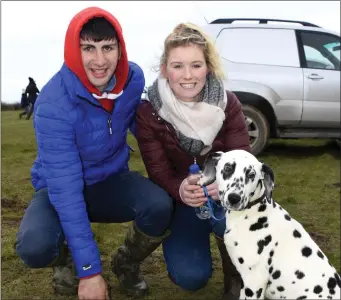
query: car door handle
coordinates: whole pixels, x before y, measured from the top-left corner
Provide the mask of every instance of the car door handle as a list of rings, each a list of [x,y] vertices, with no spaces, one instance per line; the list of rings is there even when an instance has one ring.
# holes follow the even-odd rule
[[[319,80],[324,79],[324,77],[319,75],[315,73],[312,73],[312,74],[305,76],[309,79],[315,80]]]

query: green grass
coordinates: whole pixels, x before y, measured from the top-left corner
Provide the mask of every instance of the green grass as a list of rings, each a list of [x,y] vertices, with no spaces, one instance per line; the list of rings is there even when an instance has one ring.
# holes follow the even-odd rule
[[[322,140],[278,140],[271,142],[269,146],[259,159],[271,166],[275,173],[276,179],[274,197],[290,214],[305,226],[329,258],[332,264],[340,271],[340,150],[332,141]],[[59,297],[53,294],[50,284],[52,269],[30,269],[24,266],[14,252],[13,245],[20,220],[31,198],[33,190],[30,180],[30,169],[36,154],[36,147],[32,125],[32,121],[18,120],[18,112],[1,112],[2,150],[1,164],[2,178],[1,192],[2,232],[2,272],[1,276],[2,282],[1,291],[2,299],[77,299],[77,297]],[[214,274],[207,287],[197,292],[186,292],[177,287],[169,280],[160,247],[142,264],[142,269],[150,287],[150,295],[144,298],[148,300],[157,299],[218,299],[223,287],[220,260],[213,237],[211,241],[214,267]],[[100,248],[104,267],[104,275],[112,287],[112,299],[130,299],[119,291],[117,279],[110,272],[110,256],[123,240],[128,224],[92,224]],[[136,142],[133,137],[129,136],[130,143],[136,151],[132,155],[130,165],[131,169],[146,174],[144,166],[141,160]]]

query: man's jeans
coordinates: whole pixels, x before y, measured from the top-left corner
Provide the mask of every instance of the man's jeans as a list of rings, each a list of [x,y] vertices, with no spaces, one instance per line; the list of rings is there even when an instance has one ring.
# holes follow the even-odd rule
[[[109,177],[105,180],[85,188],[84,194],[88,215],[91,222],[102,223],[119,223],[135,220],[138,228],[147,235],[154,236],[161,236],[169,226],[173,211],[173,201],[167,193],[148,179],[134,172],[124,172],[126,173],[115,174]],[[23,217],[17,236],[17,244],[16,249],[19,256],[25,264],[33,268],[40,268],[45,267],[51,263],[59,254],[59,249],[65,238],[62,229],[57,213],[49,200],[47,189],[45,188],[36,192]]]
[[[149,180],[133,172],[113,175],[104,181],[87,188],[84,193],[90,222],[113,223],[125,222],[135,220],[139,229],[150,236],[159,236],[169,227],[172,234],[163,242],[163,249],[168,271],[173,282],[187,290],[196,290],[205,286],[212,274],[212,261],[210,249],[210,235],[212,231],[219,236],[223,236],[225,228],[225,219],[219,222],[212,220],[200,220],[196,215],[194,209],[181,203],[177,203],[173,214],[173,201],[164,190],[155,185]],[[21,259],[29,266],[33,268],[39,268],[47,266],[59,255],[59,246],[64,240],[64,235],[56,212],[50,202],[48,196],[47,189],[42,189],[35,194],[27,209],[19,229],[17,237],[17,252]]]

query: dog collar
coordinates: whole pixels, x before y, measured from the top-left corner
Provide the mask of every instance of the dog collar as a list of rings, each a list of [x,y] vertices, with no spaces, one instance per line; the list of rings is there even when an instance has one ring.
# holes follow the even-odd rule
[[[255,205],[256,205],[262,202],[263,200],[266,196],[266,192],[264,192],[262,196],[254,201],[250,203],[247,203],[249,204],[245,207],[248,209],[249,209]]]

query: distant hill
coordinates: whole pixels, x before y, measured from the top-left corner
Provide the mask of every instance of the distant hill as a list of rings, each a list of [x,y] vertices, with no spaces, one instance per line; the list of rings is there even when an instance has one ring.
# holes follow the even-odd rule
[[[18,110],[22,110],[21,106],[19,102],[15,103],[10,103],[2,102],[1,100],[1,110],[4,111]]]

